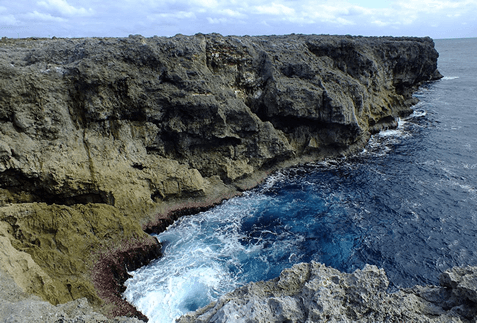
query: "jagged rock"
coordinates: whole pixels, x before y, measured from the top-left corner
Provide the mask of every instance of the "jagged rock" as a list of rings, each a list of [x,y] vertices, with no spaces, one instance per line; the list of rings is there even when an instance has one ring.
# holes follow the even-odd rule
[[[126,278],[126,270],[110,259],[121,259],[134,266],[142,264],[159,254],[158,245],[141,230],[162,230],[187,209],[202,209],[256,185],[268,174],[278,168],[331,156],[350,154],[362,148],[373,132],[396,125],[396,118],[411,112],[410,106],[417,101],[411,95],[421,83],[441,77],[436,68],[438,55],[430,38],[377,38],[304,35],[245,37],[198,34],[194,36],[179,35],[171,38],[131,36],[126,38],[44,39],[1,39],[0,44],[0,240],[3,246],[0,263],[23,289],[55,304],[86,297],[92,305],[110,315],[134,311],[119,297],[121,281]],[[93,268],[100,268],[109,272],[93,275]],[[93,255],[108,253],[107,262]],[[137,242],[128,245],[130,238]]]
[[[183,316],[178,321],[179,323],[200,322],[315,322],[475,322],[477,311],[477,304],[469,294],[467,289],[459,286],[470,280],[475,280],[477,268],[454,268],[442,274],[442,287],[428,286],[418,286],[393,293],[387,292],[389,282],[383,269],[379,269],[375,266],[367,265],[361,270],[348,274],[315,262],[298,264],[289,269],[284,270],[279,277],[270,281],[251,283],[223,296],[216,302],[196,311]],[[475,286],[470,284],[469,288],[475,291]],[[451,276],[452,284],[447,278]]]

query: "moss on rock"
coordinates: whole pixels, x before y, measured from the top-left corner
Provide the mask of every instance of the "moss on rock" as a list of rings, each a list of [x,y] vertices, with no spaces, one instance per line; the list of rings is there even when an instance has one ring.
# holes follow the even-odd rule
[[[44,203],[27,203],[0,208],[0,235],[3,245],[12,247],[16,251],[10,252],[10,256],[0,259],[3,268],[10,272],[16,272],[20,269],[23,273],[32,272],[30,280],[26,281],[18,274],[17,283],[26,290],[34,293],[49,301],[54,305],[85,297],[93,305],[100,308],[105,302],[99,295],[91,274],[102,260],[102,258],[115,253],[119,248],[123,252],[130,245],[140,243],[144,246],[149,240],[149,245],[159,248],[155,240],[143,232],[138,222],[126,216],[113,206],[99,204],[75,205],[71,206],[57,205],[48,205]],[[12,263],[11,254],[17,254],[24,259]]]

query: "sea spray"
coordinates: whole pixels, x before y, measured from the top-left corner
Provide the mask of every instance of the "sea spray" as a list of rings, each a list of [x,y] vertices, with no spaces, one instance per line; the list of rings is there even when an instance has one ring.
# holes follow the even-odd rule
[[[295,263],[313,260],[334,259],[336,265],[347,262],[355,245],[357,235],[351,221],[346,222],[341,220],[346,212],[339,201],[342,197],[338,193],[328,194],[310,183],[291,182],[283,183],[283,175],[278,174],[270,178],[262,187],[247,193],[243,196],[234,198],[211,210],[196,215],[183,217],[158,236],[164,247],[164,256],[148,266],[131,273],[134,277],[127,281],[125,297],[154,322],[172,322],[174,318],[185,313],[206,305],[220,296],[248,282],[268,279],[278,276],[281,271]],[[297,203],[307,204],[302,208],[296,208]],[[337,226],[342,226],[342,230],[330,230]],[[279,185],[286,185],[286,189],[279,189]]]

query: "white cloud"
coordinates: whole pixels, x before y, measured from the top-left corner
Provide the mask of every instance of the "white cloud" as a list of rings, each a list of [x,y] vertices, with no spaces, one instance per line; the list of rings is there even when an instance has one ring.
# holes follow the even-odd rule
[[[222,9],[224,10],[219,10],[218,13],[228,16],[233,17],[244,17],[245,15],[238,11],[230,9]]]
[[[397,26],[412,26],[416,24],[420,26],[424,25],[435,26],[436,21],[451,21],[465,14],[477,15],[477,2],[473,0],[457,0],[453,1],[441,0],[398,0],[400,1],[395,1],[392,7],[386,10],[386,14],[388,25]]]
[[[34,11],[23,15],[23,18],[27,18],[29,20],[39,21],[56,22],[64,22],[67,20],[66,19],[59,17],[55,17],[50,14],[40,13],[38,11]]]
[[[63,15],[72,16],[84,16],[93,14],[93,11],[90,7],[88,10],[82,7],[81,8],[77,8],[71,5],[65,0],[47,0],[45,1],[40,1],[39,0],[38,5],[42,6],[48,9],[57,11]]]
[[[225,18],[217,18],[207,17],[207,21],[211,24],[217,24],[226,23],[228,20]]]
[[[150,20],[163,19],[167,19],[171,18],[176,19],[187,19],[196,18],[195,13],[193,12],[181,11],[177,11],[179,12],[163,13],[149,15],[146,17]]]
[[[423,11],[431,13],[451,9],[457,9],[462,8],[470,4],[474,4],[475,6],[475,1],[469,1],[467,0],[463,1],[431,0],[409,0],[405,1],[398,2],[399,6],[406,9],[418,11]]]
[[[350,6],[347,7],[343,6],[338,7],[325,4],[315,5],[308,4],[301,7],[294,17],[290,17],[288,20],[292,22],[304,24],[330,23],[340,25],[354,25],[355,23],[352,19],[353,17],[362,15],[362,12],[354,7]]]
[[[275,15],[289,15],[294,16],[295,14],[295,9],[286,6],[281,4],[273,3],[271,5],[267,5],[257,6],[253,7],[256,14]]]
[[[195,0],[191,2],[185,1],[183,2],[188,3],[189,3],[197,5],[202,7],[211,8],[215,8],[219,7],[219,3],[215,0]]]
[[[330,33],[376,35],[444,35],[449,38],[453,35],[463,37],[476,36],[477,28],[477,0],[387,0],[384,6],[382,1],[348,0],[107,0],[100,1],[94,0],[15,0],[8,5],[0,4],[0,26],[21,26],[28,25],[30,21],[41,22],[42,28],[30,29],[33,36],[53,34],[67,36],[126,36],[131,33],[136,33],[151,36],[156,33],[169,36],[179,33],[188,34],[214,32],[239,35],[244,34],[303,33]]]
[[[356,23],[347,19],[340,17],[339,17],[334,21],[337,23],[341,25],[355,25]]]
[[[457,0],[453,1],[439,0],[410,0],[404,1],[396,2],[395,6],[396,10],[399,14],[399,17],[404,17],[408,15],[413,15],[416,20],[418,16],[423,16],[433,15],[437,18],[441,17],[445,20],[445,17],[457,17],[466,13],[472,12],[477,13],[477,2],[473,0],[465,0],[461,1]]]
[[[1,25],[5,25],[9,26],[18,25],[19,22],[18,21],[15,17],[14,15],[10,14],[8,15],[4,15],[0,16],[0,23]]]
[[[389,25],[389,23],[381,21],[382,20],[375,20],[370,23],[380,26],[378,27],[384,27]]]

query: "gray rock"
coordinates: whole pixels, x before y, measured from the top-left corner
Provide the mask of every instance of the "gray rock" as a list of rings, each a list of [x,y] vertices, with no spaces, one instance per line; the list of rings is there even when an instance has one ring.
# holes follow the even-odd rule
[[[11,157],[11,150],[9,146],[4,142],[0,141],[0,158],[3,159],[7,159]]]
[[[383,269],[379,269],[375,266],[367,265],[361,270],[348,274],[315,262],[298,264],[289,269],[284,270],[278,278],[264,282],[250,283],[222,297],[216,302],[196,311],[185,315],[178,319],[179,323],[200,322],[325,322],[475,322],[477,308],[466,288],[458,286],[475,279],[475,268],[455,268],[443,273],[445,285],[439,287],[433,286],[417,286],[412,289],[406,289],[393,293],[388,292],[389,282]],[[450,285],[446,278],[452,276]]]
[[[456,297],[462,297],[477,304],[477,267],[465,267],[463,268],[454,268],[450,270],[443,273],[440,278],[440,285],[450,288],[454,292]]]
[[[9,323],[23,323],[27,322],[32,323],[121,323],[138,323],[144,322],[134,318],[119,317],[114,319],[110,319],[99,313],[94,312],[85,298],[76,300],[65,304],[54,306],[49,303],[36,298],[31,298],[19,302],[11,303],[7,301],[3,301],[0,305],[0,322]]]

